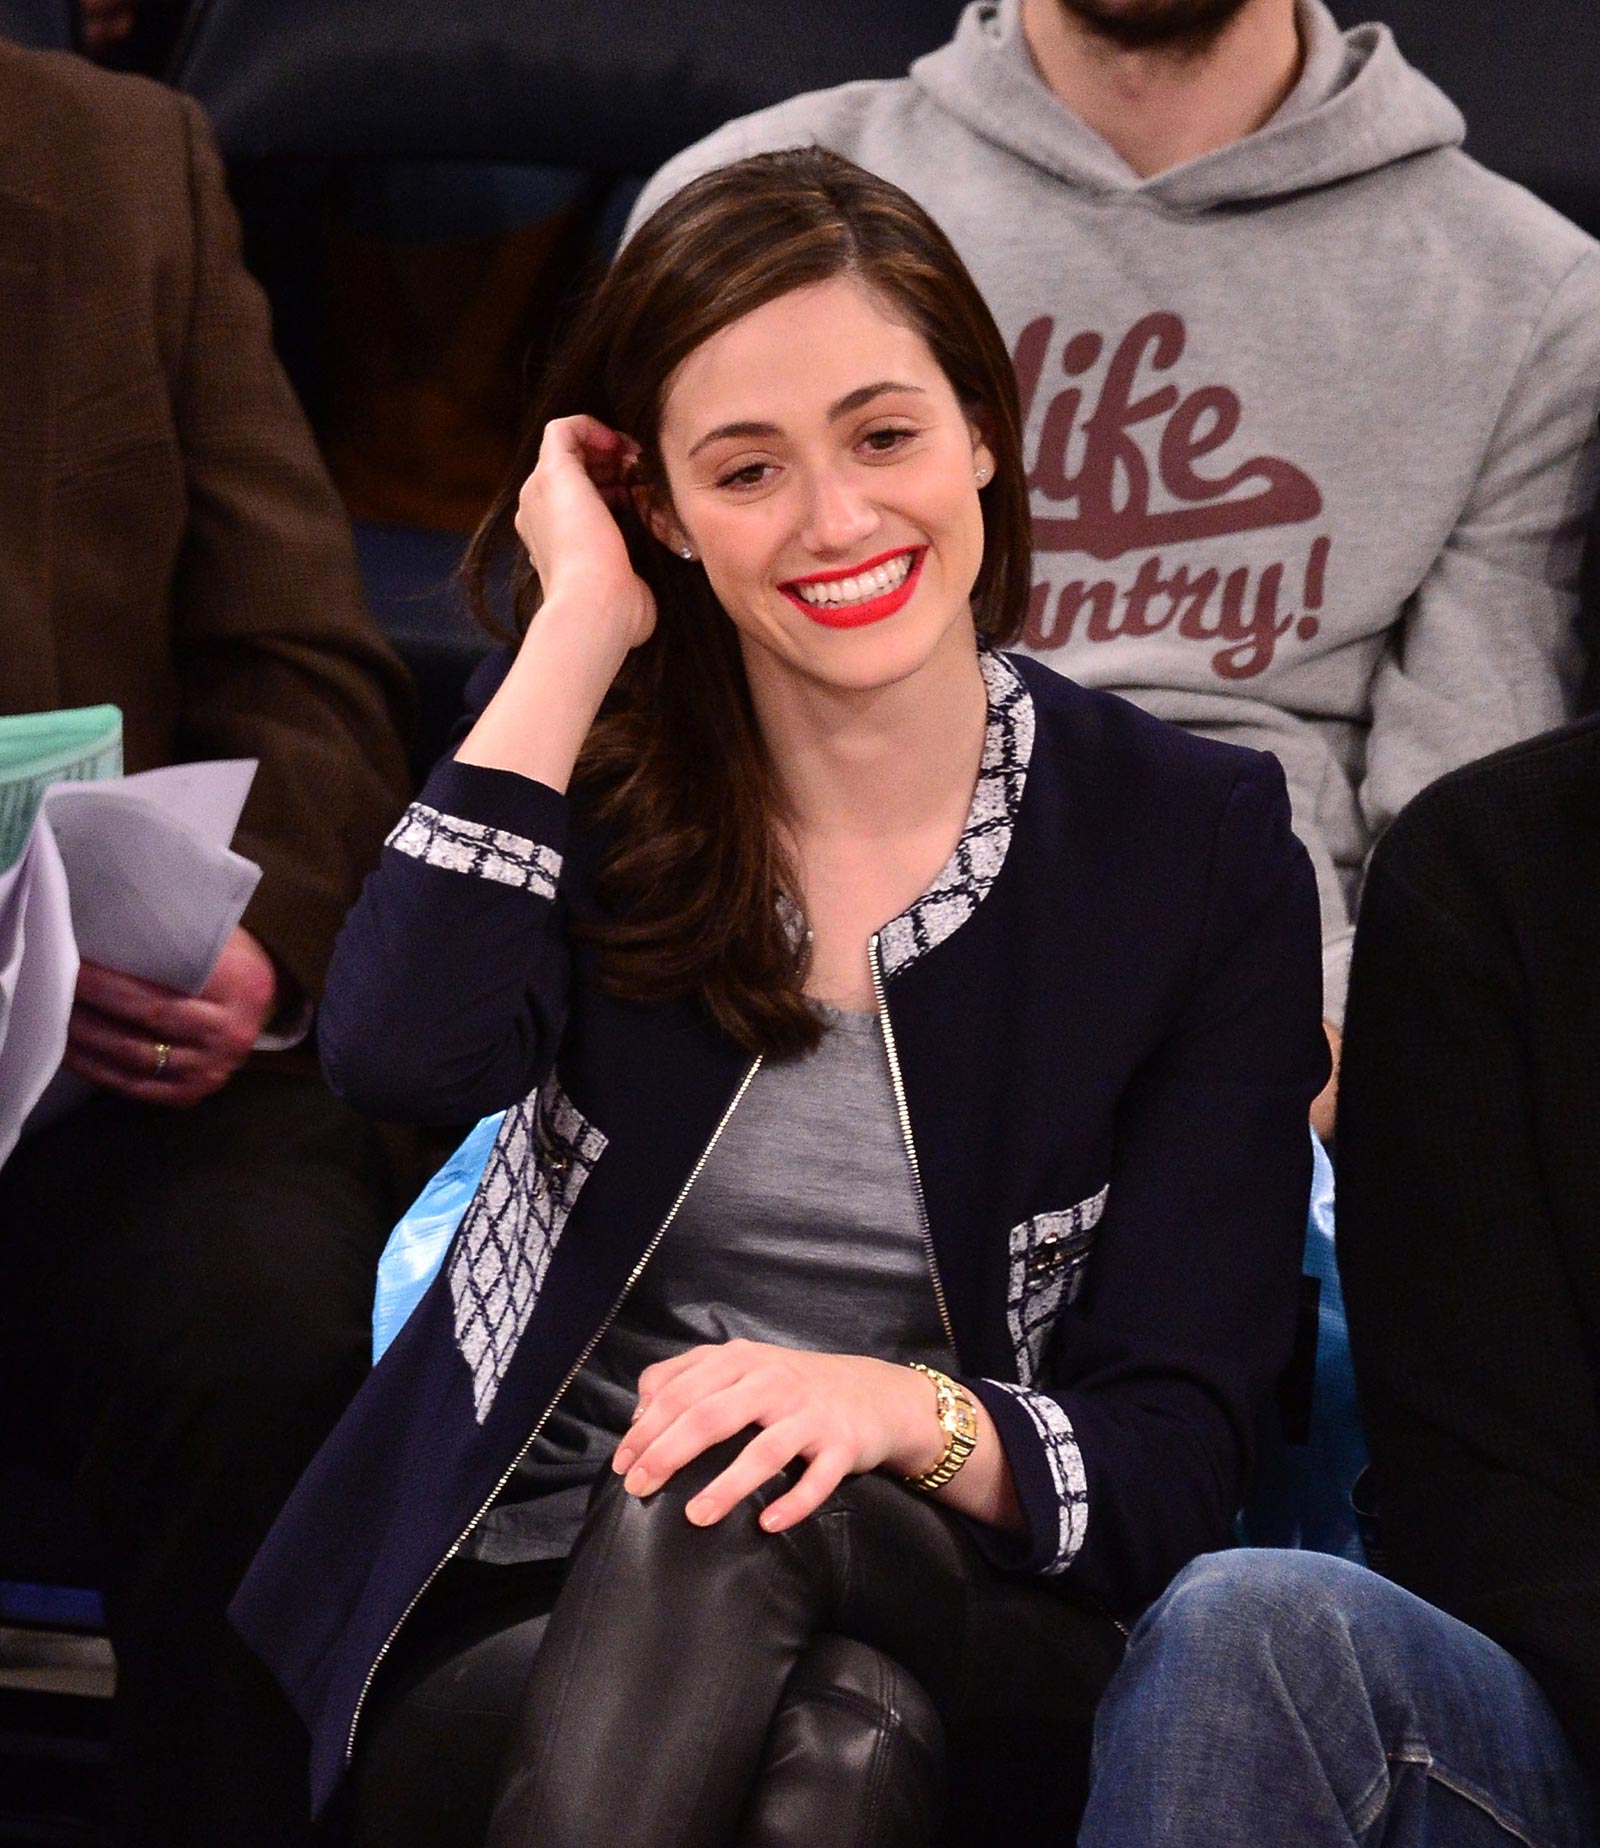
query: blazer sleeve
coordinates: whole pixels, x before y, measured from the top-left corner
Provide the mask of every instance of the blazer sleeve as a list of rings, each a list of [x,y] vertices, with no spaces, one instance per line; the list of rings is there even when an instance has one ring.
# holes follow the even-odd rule
[[[309,996],[317,996],[336,931],[410,786],[400,737],[412,718],[410,682],[366,611],[347,520],[317,455],[309,429],[271,348],[267,305],[241,261],[238,232],[211,134],[196,106],[181,98],[192,214],[185,324],[168,330],[174,418],[184,466],[189,515],[171,589],[180,704],[176,744],[179,757],[254,756],[260,765],[236,840],[237,849],[262,865],[264,875],[243,920]]]
[[[393,828],[335,947],[318,1028],[324,1068],[334,1091],[360,1109],[393,1120],[467,1123],[525,1098],[552,1068],[571,976],[563,879],[569,824],[569,799],[547,786],[512,772],[459,763],[446,755]],[[509,666],[510,650],[489,657],[468,685],[468,715],[457,730],[458,742]]]
[[[1600,1769],[1600,1379],[1551,1208],[1536,1136],[1542,1107],[1533,1081],[1517,958],[1491,889],[1475,900],[1415,889],[1400,862],[1398,833],[1380,846],[1369,879],[1353,968],[1348,1058],[1341,1084],[1338,1248],[1360,1403],[1375,1472],[1388,1567],[1403,1583],[1502,1644],[1537,1677],[1592,1772]]]
[[[1319,925],[1314,879],[1305,851],[1293,835],[1282,771],[1271,757],[1253,754],[1228,793],[1212,842],[1205,911],[1192,968],[1167,1031],[1136,1073],[1117,1109],[1109,1193],[1086,1295],[1060,1320],[1037,1387],[994,1380],[969,1381],[996,1420],[1028,1526],[1023,1544],[979,1535],[997,1563],[1065,1579],[1118,1612],[1139,1609],[1193,1556],[1227,1544],[1250,1469],[1257,1421],[1291,1352],[1313,1156],[1306,1113],[1330,1065],[1321,1020]]]

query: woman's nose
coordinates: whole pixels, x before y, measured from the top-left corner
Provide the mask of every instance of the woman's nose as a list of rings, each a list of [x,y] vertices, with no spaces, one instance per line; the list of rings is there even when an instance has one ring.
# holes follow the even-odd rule
[[[879,512],[870,497],[842,471],[823,471],[813,478],[806,527],[801,537],[808,549],[823,556],[846,553],[871,536],[879,525]]]

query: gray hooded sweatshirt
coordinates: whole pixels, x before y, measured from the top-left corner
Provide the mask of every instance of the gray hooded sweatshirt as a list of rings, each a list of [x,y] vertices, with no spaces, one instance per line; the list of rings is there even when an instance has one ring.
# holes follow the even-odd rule
[[[1024,41],[1017,0],[977,0],[949,44],[918,61],[904,80],[845,84],[738,120],[674,159],[645,190],[634,223],[695,174],[760,149],[821,142],[901,185],[936,217],[969,265],[1012,349],[1022,389],[1037,555],[1024,651],[1195,731],[1271,750],[1286,769],[1299,833],[1315,859],[1324,918],[1325,1011],[1341,1020],[1357,885],[1375,836],[1411,796],[1442,772],[1563,720],[1579,665],[1572,626],[1582,518],[1595,492],[1600,391],[1600,248],[1570,223],[1461,153],[1462,117],[1377,25],[1342,33],[1319,0],[1300,0],[1303,74],[1275,117],[1248,138],[1146,180],[1047,90]]]

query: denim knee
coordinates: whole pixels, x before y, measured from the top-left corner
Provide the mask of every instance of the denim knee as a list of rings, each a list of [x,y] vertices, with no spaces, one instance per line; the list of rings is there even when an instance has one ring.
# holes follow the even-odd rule
[[[1180,1572],[1139,1623],[1134,1634],[1159,1624],[1164,1630],[1197,1628],[1215,1633],[1213,1625],[1245,1623],[1267,1640],[1284,1633],[1300,1631],[1313,1621],[1345,1626],[1374,1586],[1382,1584],[1368,1570],[1336,1556],[1290,1549],[1239,1548],[1198,1557]]]
[[[1450,1841],[1593,1844],[1583,1783],[1546,1701],[1526,1671],[1489,1639],[1376,1574],[1336,1557],[1298,1551],[1241,1549],[1192,1561],[1135,1628],[1127,1655],[1096,1715],[1096,1785],[1083,1840],[1094,1848],[1242,1841],[1367,1840],[1373,1828],[1394,1842],[1439,1840],[1428,1818],[1454,1804]]]
[[[1367,1570],[1335,1556],[1284,1549],[1242,1548],[1199,1557],[1184,1568],[1135,1627],[1130,1644],[1130,1657],[1157,1651],[1165,1658],[1183,1658],[1200,1684],[1267,1670],[1290,1685],[1302,1673],[1321,1686],[1342,1662],[1351,1662],[1353,1629],[1359,1622],[1364,1603],[1390,1588]]]

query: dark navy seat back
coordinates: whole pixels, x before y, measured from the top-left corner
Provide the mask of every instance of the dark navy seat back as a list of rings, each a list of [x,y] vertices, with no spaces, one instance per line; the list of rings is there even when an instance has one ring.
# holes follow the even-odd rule
[[[173,74],[210,111],[229,156],[414,157],[514,160],[614,173],[648,174],[677,150],[740,114],[807,90],[858,78],[900,75],[914,57],[949,38],[963,0],[810,1],[804,6],[772,6],[768,0],[677,0],[672,6],[599,5],[593,0],[543,0],[536,7],[503,0],[455,0],[446,8],[378,0],[278,0],[268,9],[251,0],[207,0],[196,9]]]
[[[1595,234],[1600,235],[1600,8],[1591,0],[1518,0],[1516,5],[1445,4],[1438,0],[1329,0],[1342,25],[1377,18],[1390,25],[1405,56],[1433,79],[1461,107],[1468,124],[1467,150],[1490,167],[1527,186]]]
[[[72,0],[0,0],[0,36],[30,47],[41,49],[66,49],[71,46],[76,8]]]

